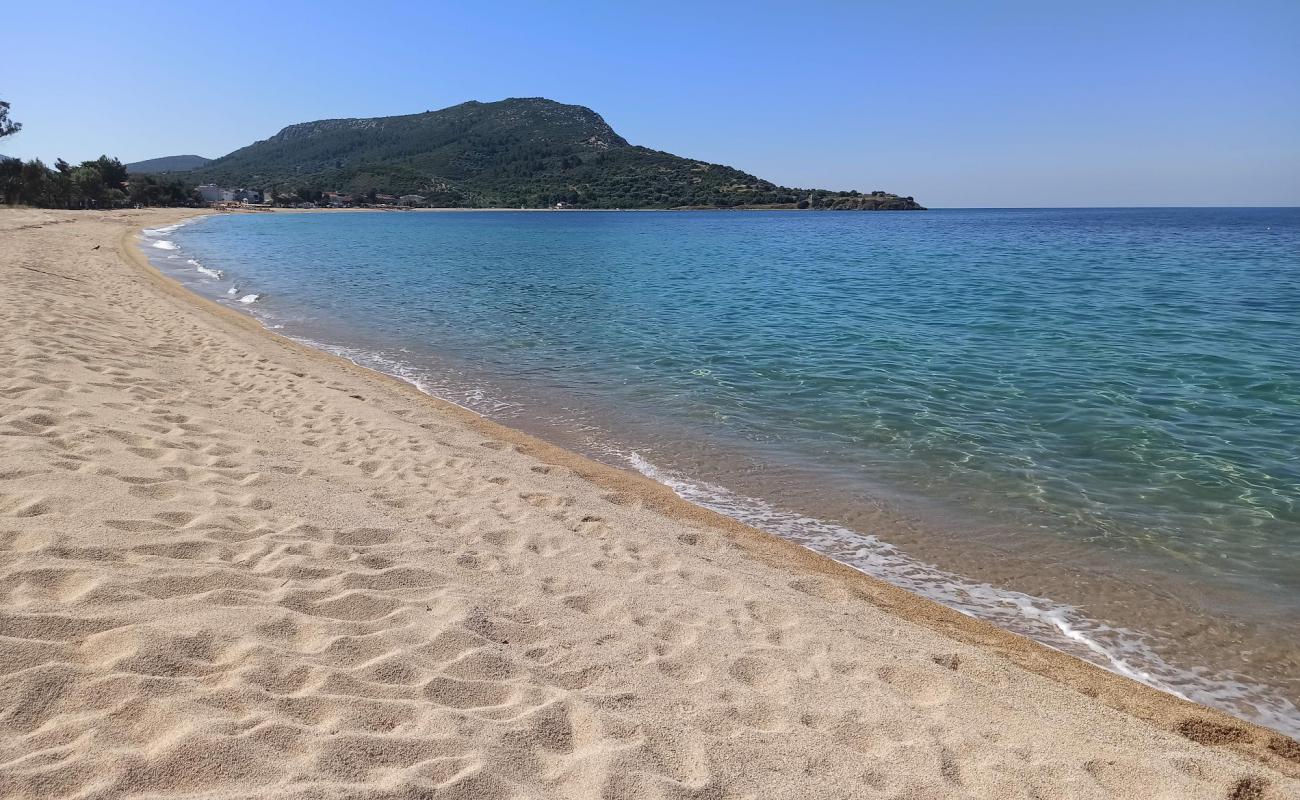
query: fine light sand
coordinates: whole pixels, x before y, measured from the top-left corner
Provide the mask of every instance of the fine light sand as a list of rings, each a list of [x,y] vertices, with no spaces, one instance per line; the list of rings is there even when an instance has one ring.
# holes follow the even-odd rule
[[[413,389],[270,335],[249,320],[192,297],[149,270],[134,250],[134,230],[193,212],[86,213],[0,210],[0,797],[555,798],[1283,798],[1300,796],[1300,746],[1282,736],[1140,686],[984,625],[679,501],[656,483],[584,460],[418,394]]]

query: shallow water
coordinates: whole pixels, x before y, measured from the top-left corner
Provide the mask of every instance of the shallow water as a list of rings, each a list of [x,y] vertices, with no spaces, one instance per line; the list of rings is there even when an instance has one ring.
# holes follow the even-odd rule
[[[1150,683],[1234,710],[1294,734],[1300,725],[1300,296],[1300,209],[1126,209],[933,211],[920,214],[754,212],[290,214],[225,216],[148,234],[150,258],[200,292],[234,304],[282,331],[403,377],[455,402],[667,482],[684,495],[918,591]]]

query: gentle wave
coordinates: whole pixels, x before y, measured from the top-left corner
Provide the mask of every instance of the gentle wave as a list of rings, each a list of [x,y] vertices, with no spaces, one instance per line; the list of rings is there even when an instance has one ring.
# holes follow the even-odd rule
[[[194,259],[188,259],[186,263],[194,266],[197,272],[218,280],[222,279],[224,274],[221,270],[213,269],[205,267],[198,261]]]
[[[407,362],[375,351],[326,343],[298,335],[289,335],[291,339],[347,360],[359,366],[389,375],[409,384],[421,392],[480,416],[502,416],[519,409],[517,404],[496,399],[489,390],[481,386],[457,387],[438,381],[425,370],[418,369]],[[283,325],[271,324],[263,318],[262,323],[275,330],[284,329]]]
[[[169,225],[156,228],[146,228],[140,232],[145,236],[151,238],[155,238],[167,235],[202,218],[196,217],[188,219]]]
[[[174,242],[167,240],[159,240],[152,242],[151,246],[157,249],[166,250],[177,250],[178,246]]]
[[[245,305],[252,304],[259,301],[261,298],[260,294],[251,293],[239,298],[238,302]]]
[[[1090,619],[1076,608],[1043,598],[975,582],[913,558],[878,538],[826,521],[778,509],[764,501],[662,469],[636,452],[604,447],[607,454],[621,459],[640,473],[672,489],[680,498],[795,543],[891,584],[1035,640],[1152,687],[1210,706],[1254,708],[1253,717],[1260,723],[1292,735],[1300,734],[1300,713],[1292,701],[1267,688],[1241,680],[1237,676],[1177,667],[1165,661],[1139,633]]]

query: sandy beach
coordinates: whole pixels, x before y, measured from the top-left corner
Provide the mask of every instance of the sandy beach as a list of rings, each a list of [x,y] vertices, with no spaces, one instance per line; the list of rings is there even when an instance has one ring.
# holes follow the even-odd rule
[[[1145,798],[1237,800],[1300,797],[1300,745],[1277,733],[1140,685],[962,615],[680,500],[663,486],[543,443],[344,361],[275,336],[250,319],[191,295],[152,270],[136,249],[136,231],[197,213],[185,210],[72,212],[0,209],[0,593],[0,798],[524,798]]]

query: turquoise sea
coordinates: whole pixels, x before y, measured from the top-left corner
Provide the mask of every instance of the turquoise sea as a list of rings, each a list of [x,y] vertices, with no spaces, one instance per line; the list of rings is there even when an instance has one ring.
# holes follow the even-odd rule
[[[271,328],[411,381],[431,393],[615,464],[641,470],[690,498],[902,585],[1125,674],[1296,734],[1300,725],[1300,209],[1074,209],[1066,210],[946,210],[899,214],[779,212],[533,212],[232,214],[145,233],[144,246],[156,265],[197,291],[253,314]]]

